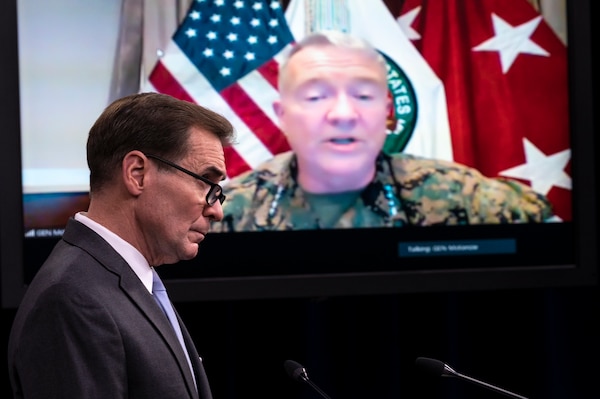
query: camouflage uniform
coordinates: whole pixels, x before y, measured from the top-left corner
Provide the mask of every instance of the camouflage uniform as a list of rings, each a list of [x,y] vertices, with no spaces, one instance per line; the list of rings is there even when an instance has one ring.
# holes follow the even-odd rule
[[[552,217],[551,205],[543,195],[535,192],[528,186],[515,181],[484,177],[479,171],[451,162],[427,159],[401,153],[390,155],[381,153],[376,162],[376,175],[370,184],[356,195],[356,199],[340,212],[340,216],[329,226],[322,225],[311,209],[305,193],[295,179],[297,168],[295,157],[290,151],[279,155],[255,169],[233,178],[224,189],[227,199],[223,205],[225,216],[223,220],[213,224],[212,231],[240,231],[293,230],[327,228],[420,226],[542,222]]]

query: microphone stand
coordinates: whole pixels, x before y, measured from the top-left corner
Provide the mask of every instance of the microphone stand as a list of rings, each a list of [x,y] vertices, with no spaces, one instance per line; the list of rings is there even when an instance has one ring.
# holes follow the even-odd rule
[[[528,399],[528,398],[512,392],[506,390],[500,387],[495,386],[488,383],[484,382],[462,374],[452,370],[452,375],[448,375],[451,376],[456,377],[487,388],[497,392],[505,395],[514,399]]]
[[[416,358],[416,365],[423,369],[425,371],[438,376],[447,377],[456,377],[481,386],[505,395],[515,399],[529,399],[525,397],[488,383],[484,382],[463,374],[456,372],[453,368],[441,361],[434,359],[422,357]]]
[[[325,399],[332,399],[308,378],[307,370],[300,364],[292,360],[286,360],[284,363],[284,367],[289,376],[293,379],[297,381],[302,381],[306,383],[310,386],[317,392]]]
[[[307,373],[304,373],[300,375],[300,377],[301,379],[308,384],[316,391],[325,399],[331,399],[330,397],[315,384],[310,380],[306,374]]]

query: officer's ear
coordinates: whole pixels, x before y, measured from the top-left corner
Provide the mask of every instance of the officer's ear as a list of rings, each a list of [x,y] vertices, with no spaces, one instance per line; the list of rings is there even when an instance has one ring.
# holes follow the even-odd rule
[[[280,99],[278,99],[273,102],[272,107],[277,117],[281,118],[284,112],[282,104]]]

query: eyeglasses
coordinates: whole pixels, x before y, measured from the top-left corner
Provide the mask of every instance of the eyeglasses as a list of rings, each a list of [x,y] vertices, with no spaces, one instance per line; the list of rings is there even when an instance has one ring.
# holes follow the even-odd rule
[[[154,159],[185,173],[190,176],[203,182],[209,185],[210,188],[206,196],[207,205],[213,206],[218,200],[222,205],[226,198],[226,197],[223,193],[222,187],[218,184],[214,183],[207,179],[170,161],[169,161],[157,156],[145,153],[146,157]]]

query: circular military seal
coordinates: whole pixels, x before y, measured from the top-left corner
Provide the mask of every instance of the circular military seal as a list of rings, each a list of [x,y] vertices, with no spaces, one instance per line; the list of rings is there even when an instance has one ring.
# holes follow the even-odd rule
[[[389,92],[392,102],[392,108],[388,116],[387,127],[388,136],[384,146],[384,152],[389,154],[393,153],[400,152],[404,149],[412,136],[415,128],[418,112],[418,106],[414,89],[409,79],[400,66],[393,61],[390,57],[380,51],[387,64],[387,76]]]

